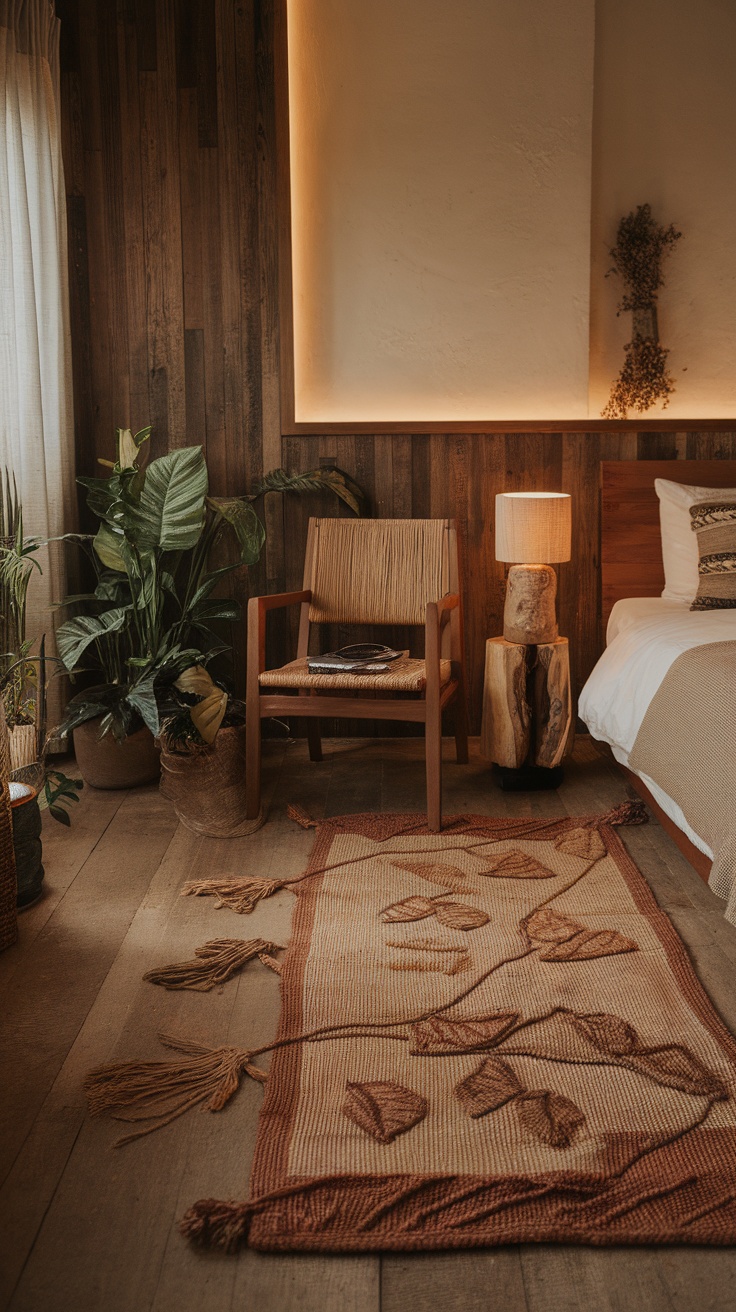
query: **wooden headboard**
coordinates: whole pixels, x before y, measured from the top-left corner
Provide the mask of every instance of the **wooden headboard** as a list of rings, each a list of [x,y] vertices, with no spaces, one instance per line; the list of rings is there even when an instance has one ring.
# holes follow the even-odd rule
[[[659,522],[659,504],[654,487],[654,478],[664,478],[681,483],[712,487],[736,487],[736,460],[632,460],[601,463],[601,528],[602,616],[604,627],[616,601],[626,597],[660,595],[664,584]]]

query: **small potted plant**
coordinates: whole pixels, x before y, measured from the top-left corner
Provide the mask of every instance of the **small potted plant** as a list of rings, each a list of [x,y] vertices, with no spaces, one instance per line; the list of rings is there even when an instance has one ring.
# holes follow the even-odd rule
[[[280,469],[266,476],[256,490],[243,497],[218,498],[209,496],[206,461],[200,446],[173,450],[145,465],[142,458],[152,429],[148,426],[134,435],[130,430],[117,429],[117,458],[107,478],[79,478],[87,491],[88,506],[100,522],[94,539],[77,538],[88,555],[97,578],[94,591],[66,599],[82,607],[82,613],[62,624],[56,633],[60,657],[71,675],[91,675],[94,683],[71,698],[58,733],[73,732],[78,767],[85,781],[97,787],[129,787],[158,777],[160,767],[157,741],[161,727],[161,708],[172,704],[172,687],[186,669],[203,668],[231,646],[218,627],[240,618],[239,603],[214,593],[229,572],[258,561],[266,532],[251,503],[264,492],[329,488],[358,511],[363,493],[339,470],[326,469],[291,477]],[[234,560],[217,567],[211,562],[224,535],[235,545]]]

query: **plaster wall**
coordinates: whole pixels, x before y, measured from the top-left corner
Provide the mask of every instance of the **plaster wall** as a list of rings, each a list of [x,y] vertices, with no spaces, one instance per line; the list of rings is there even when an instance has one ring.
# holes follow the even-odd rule
[[[630,340],[631,315],[615,316],[621,287],[618,278],[605,278],[619,217],[648,201],[657,220],[666,226],[671,222],[684,234],[663,265],[665,284],[659,295],[660,342],[670,350],[668,365],[677,387],[667,409],[653,408],[645,416],[720,418],[736,415],[736,77],[736,0],[597,0],[592,195],[590,414],[598,417],[623,360],[623,344]]]
[[[339,0],[289,0],[289,25],[295,339],[296,420],[585,418],[588,404],[589,264],[594,15],[593,0]]]

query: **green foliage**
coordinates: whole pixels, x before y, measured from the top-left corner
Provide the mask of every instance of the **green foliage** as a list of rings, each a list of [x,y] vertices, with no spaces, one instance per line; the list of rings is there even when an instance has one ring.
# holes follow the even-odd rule
[[[81,540],[98,577],[94,591],[66,599],[83,607],[83,613],[63,623],[57,631],[58,652],[70,674],[96,672],[95,686],[73,696],[58,732],[65,733],[89,719],[102,716],[101,729],[121,740],[144,723],[157,735],[161,722],[161,709],[177,699],[171,687],[185,668],[203,667],[232,645],[222,637],[222,627],[240,619],[239,603],[213,594],[224,578],[234,570],[257,563],[265,540],[265,530],[251,503],[265,491],[331,490],[359,514],[366,503],[361,489],[339,470],[319,470],[307,475],[289,476],[282,469],[267,475],[252,495],[226,498],[209,497],[206,462],[201,447],[176,449],[144,466],[143,459],[151,433],[150,426],[133,435],[129,430],[117,430],[117,457],[107,478],[79,478],[87,493],[87,505],[100,522],[93,540]],[[231,562],[214,569],[210,564],[219,542],[227,536],[235,549]]]
[[[48,809],[51,816],[60,823],[70,827],[70,816],[66,808],[80,801],[78,794],[83,787],[83,781],[79,779],[71,779],[61,771],[48,769],[46,772],[44,785],[39,794],[38,801],[40,809]]]

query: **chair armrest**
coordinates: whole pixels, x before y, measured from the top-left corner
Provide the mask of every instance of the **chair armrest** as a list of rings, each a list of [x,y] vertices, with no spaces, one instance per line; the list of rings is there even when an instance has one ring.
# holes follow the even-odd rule
[[[438,600],[427,604],[425,628],[425,663],[427,678],[427,695],[439,696],[440,680],[440,667],[442,634],[454,611],[458,609],[460,602],[459,594],[448,593]]]
[[[274,609],[284,608],[291,605],[311,601],[312,595],[311,590],[302,590],[297,592],[268,595],[250,598],[248,605],[248,611],[256,607],[263,612]]]
[[[312,597],[311,590],[303,590],[295,592],[253,597],[248,601],[247,622],[247,653],[246,694],[258,695],[258,675],[266,669],[265,660],[266,616],[268,611],[310,602]]]

